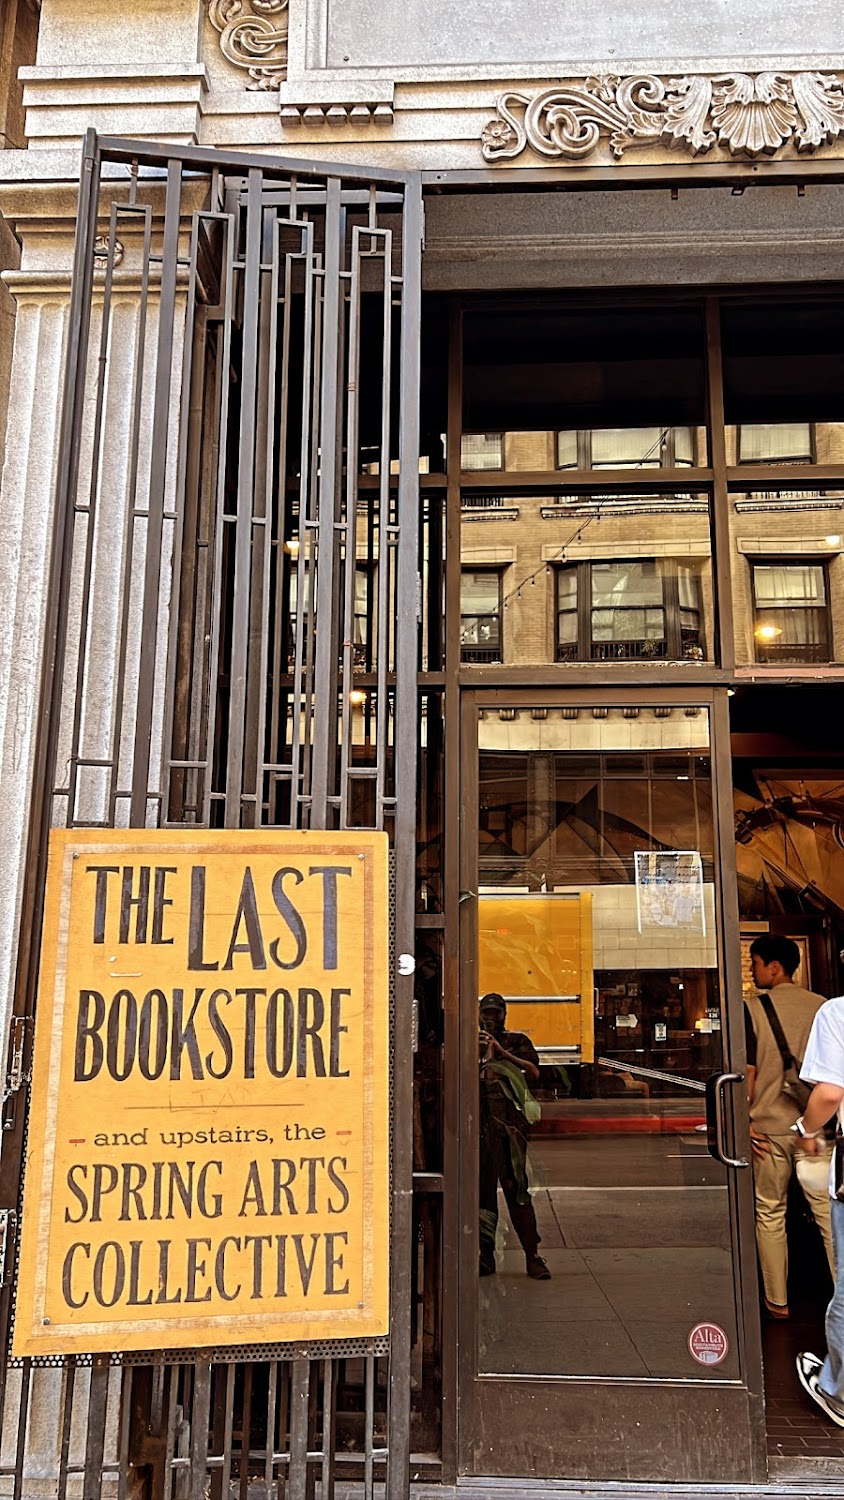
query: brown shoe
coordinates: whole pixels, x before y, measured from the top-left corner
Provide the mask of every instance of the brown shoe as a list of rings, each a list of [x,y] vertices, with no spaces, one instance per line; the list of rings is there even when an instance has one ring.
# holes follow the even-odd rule
[[[536,1254],[526,1256],[526,1274],[533,1279],[540,1280],[546,1280],[551,1279],[551,1273],[544,1259],[538,1255]]]

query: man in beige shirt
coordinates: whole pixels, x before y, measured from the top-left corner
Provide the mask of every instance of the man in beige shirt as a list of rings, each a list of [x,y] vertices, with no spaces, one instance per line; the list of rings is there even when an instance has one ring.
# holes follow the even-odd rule
[[[788,1252],[786,1232],[786,1210],[789,1185],[799,1152],[799,1137],[791,1130],[801,1113],[800,1107],[783,1089],[782,1055],[760,999],[755,998],[746,1005],[748,1099],[750,1103],[751,1135],[753,1139],[757,1245],[767,1310],[774,1318],[788,1318],[787,1291]],[[793,979],[800,962],[800,951],[792,939],[777,935],[764,935],[755,940],[750,949],[753,980],[761,994],[768,994],[797,1067],[801,1065],[814,1017],[826,999],[797,985]],[[801,1185],[823,1239],[833,1279],[835,1271],[830,1222],[829,1199],[825,1184],[813,1188]]]

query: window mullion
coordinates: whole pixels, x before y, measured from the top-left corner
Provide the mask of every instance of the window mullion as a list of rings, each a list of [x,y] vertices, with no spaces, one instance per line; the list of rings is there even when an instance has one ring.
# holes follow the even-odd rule
[[[591,659],[592,653],[592,600],[591,563],[582,562],[577,565],[577,589],[578,653],[580,661],[587,661]]]
[[[666,647],[668,661],[678,661],[682,658],[679,587],[679,577],[676,559],[666,559],[661,563],[663,603],[665,613]]]

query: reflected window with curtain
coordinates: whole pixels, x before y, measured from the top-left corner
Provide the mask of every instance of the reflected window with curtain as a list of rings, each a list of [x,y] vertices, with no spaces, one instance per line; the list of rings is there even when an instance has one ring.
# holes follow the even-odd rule
[[[780,564],[767,563],[754,566],[752,572],[754,607],[754,635],[756,659],[761,663],[828,662],[831,658],[831,640],[826,569],[823,563],[805,564],[798,563]]]
[[[463,434],[461,441],[461,470],[470,472],[489,471],[501,471],[504,467],[504,433],[485,433]]]
[[[813,424],[809,422],[787,422],[774,424],[744,423],[738,427],[738,463],[813,463],[815,450]]]
[[[496,569],[471,570],[463,569],[461,576],[461,660],[468,663],[481,664],[501,661],[501,572]]]
[[[694,566],[671,559],[646,559],[599,561],[561,567],[556,570],[556,660],[703,660],[705,652],[700,576]]]
[[[603,469],[689,466],[694,463],[694,430],[689,427],[662,427],[655,425],[635,428],[613,428],[558,431],[557,436],[557,468],[562,469],[588,468]]]

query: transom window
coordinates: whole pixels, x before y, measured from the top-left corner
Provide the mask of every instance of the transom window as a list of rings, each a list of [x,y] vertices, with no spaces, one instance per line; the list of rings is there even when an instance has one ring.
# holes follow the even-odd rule
[[[482,471],[499,471],[504,469],[504,434],[500,432],[494,433],[474,433],[464,434],[461,439],[461,467],[463,471],[475,472]]]
[[[738,427],[738,463],[813,463],[815,449],[813,424],[809,422],[785,422],[776,424],[744,423]]]
[[[753,566],[754,636],[756,660],[761,663],[827,663],[831,657],[831,640],[826,569],[823,563],[794,563],[764,563]]]
[[[636,559],[628,561],[585,562],[557,569],[557,659],[561,660],[702,660],[705,654],[700,579],[694,566],[671,559]]]
[[[669,427],[649,426],[633,428],[572,429],[557,432],[557,468],[564,469],[652,468],[694,465],[694,430],[689,427]]]
[[[493,663],[502,661],[501,642],[501,573],[498,569],[464,570],[461,575],[461,660],[468,663]]]

